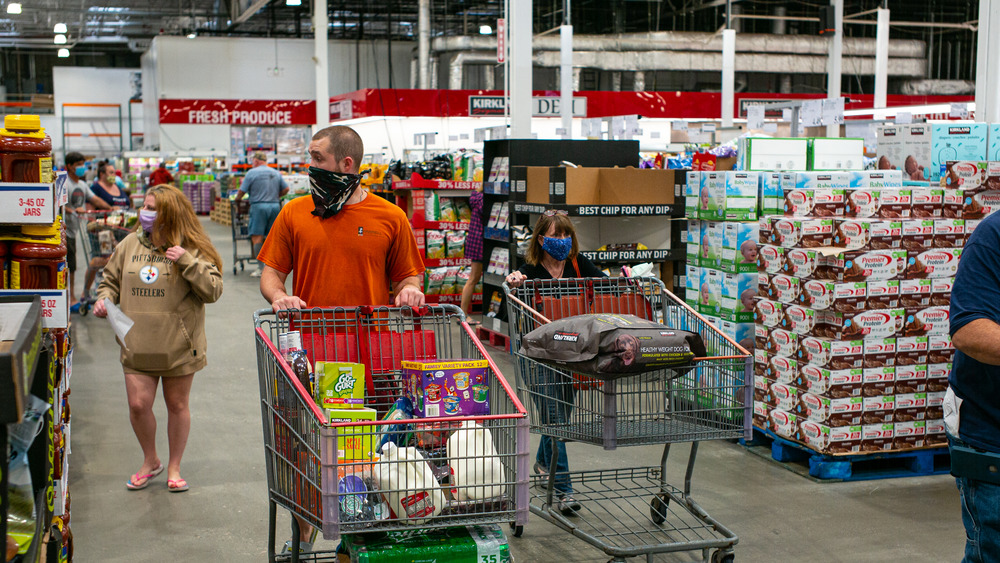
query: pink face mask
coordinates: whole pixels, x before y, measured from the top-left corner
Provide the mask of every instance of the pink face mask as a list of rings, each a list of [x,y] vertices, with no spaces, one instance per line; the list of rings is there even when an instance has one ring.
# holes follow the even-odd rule
[[[157,214],[156,211],[149,211],[142,208],[139,212],[139,222],[144,231],[151,232],[156,219]]]

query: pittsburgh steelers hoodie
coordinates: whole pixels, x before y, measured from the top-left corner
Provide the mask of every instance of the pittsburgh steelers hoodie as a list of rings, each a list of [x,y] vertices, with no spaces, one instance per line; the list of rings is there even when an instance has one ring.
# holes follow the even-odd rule
[[[178,376],[194,373],[207,365],[204,305],[218,300],[223,290],[222,275],[215,265],[199,255],[198,251],[189,249],[174,263],[167,259],[162,249],[155,249],[144,233],[133,232],[117,245],[104,271],[104,278],[98,289],[98,299],[109,298],[135,323],[122,344],[120,339],[122,368],[129,373],[137,372],[157,376]]]

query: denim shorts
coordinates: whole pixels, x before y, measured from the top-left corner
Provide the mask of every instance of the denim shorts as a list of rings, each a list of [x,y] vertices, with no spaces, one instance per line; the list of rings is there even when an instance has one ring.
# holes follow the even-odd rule
[[[280,203],[252,203],[250,207],[248,231],[248,235],[266,236],[269,232],[280,211],[281,207]]]

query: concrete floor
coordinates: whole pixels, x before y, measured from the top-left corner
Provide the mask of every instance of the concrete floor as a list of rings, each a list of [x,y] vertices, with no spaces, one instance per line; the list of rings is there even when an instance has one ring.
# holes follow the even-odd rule
[[[231,266],[232,246],[229,228],[203,220],[226,262],[224,297],[208,307],[209,367],[196,375],[191,402],[193,426],[182,471],[192,488],[185,494],[168,494],[162,474],[146,491],[127,491],[124,482],[141,464],[141,454],[129,424],[119,353],[107,320],[73,315],[74,363],[72,385],[72,454],[70,458],[70,486],[76,560],[80,562],[173,562],[266,561],[268,506],[251,312],[266,305],[248,271],[234,277]],[[741,537],[735,551],[738,561],[907,562],[960,561],[964,543],[959,500],[952,477],[941,476],[844,483],[815,483],[726,441],[701,444],[693,485],[693,495],[706,511]],[[605,562],[609,557],[533,515],[522,538],[508,538],[518,562],[552,561]],[[661,447],[625,448],[612,452],[577,444],[569,444],[573,470],[657,465]],[[157,402],[160,454],[166,460],[166,421],[162,399]],[[678,460],[669,482],[680,485],[687,446],[675,447]],[[503,372],[513,377],[513,366],[502,350],[491,349]],[[278,538],[288,537],[287,512],[279,511]],[[656,561],[692,561],[690,556],[662,556]],[[334,549],[334,542],[319,542],[319,548]],[[532,453],[538,438],[532,435]]]

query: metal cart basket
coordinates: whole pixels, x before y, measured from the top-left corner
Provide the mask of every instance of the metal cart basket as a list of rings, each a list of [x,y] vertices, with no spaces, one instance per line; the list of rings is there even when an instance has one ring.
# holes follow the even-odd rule
[[[421,309],[370,307],[282,311],[280,316],[267,309],[255,312],[255,334],[270,507],[269,561],[298,561],[298,555],[274,556],[276,506],[281,505],[323,533],[325,539],[337,539],[340,535],[498,523],[523,526],[528,519],[528,413],[480,342],[475,338],[459,307],[444,305]],[[487,401],[489,414],[400,420],[330,422],[329,412],[320,408],[278,350],[278,334],[297,329],[310,361],[363,363],[365,367],[365,406],[377,411],[379,419],[406,390],[402,367],[404,361],[484,360],[487,366],[485,379],[458,374],[453,389],[434,390],[443,397],[464,395],[463,389],[476,393],[475,401]],[[455,444],[468,443],[476,436],[496,448],[490,456],[478,455]],[[476,486],[458,482],[458,473],[472,471],[491,475]],[[303,554],[302,560],[334,561],[334,553]],[[298,525],[293,518],[293,554],[298,552]],[[429,467],[435,479],[421,482]],[[397,444],[380,451],[379,443],[385,441]]]
[[[751,431],[752,388],[746,385],[751,373],[751,356],[653,278],[592,278],[526,281],[515,290],[506,286],[512,349],[516,360],[519,394],[530,411],[531,431],[550,438],[553,455],[546,476],[534,475],[530,511],[598,548],[620,563],[627,557],[646,556],[650,562],[655,554],[699,550],[704,561],[732,561],[737,536],[706,513],[692,498],[690,485],[699,441],[748,437]],[[576,373],[521,355],[521,337],[544,324],[569,316],[589,313],[629,314],[702,335],[709,357],[696,358],[691,365],[604,380]],[[612,450],[619,446],[664,444],[659,466],[556,473],[557,441],[584,442]],[[671,443],[692,442],[682,489],[671,485],[665,479]],[[559,482],[570,482],[580,510],[557,510]]]
[[[94,258],[106,258],[110,256],[118,244],[134,230],[137,213],[133,211],[115,211],[88,211],[80,214],[79,228],[80,232],[80,239],[83,245],[86,267],[89,269]],[[86,316],[96,299],[96,290],[103,278],[103,260],[97,265],[93,284],[85,290],[85,295],[80,302],[80,314]]]
[[[256,258],[248,230],[249,226],[249,218],[250,202],[245,198],[240,200],[230,202],[231,224],[233,251],[233,270],[234,276],[237,272],[237,266],[239,266],[239,270],[243,272],[245,263],[252,262],[256,262]],[[247,254],[240,254],[240,247],[245,245],[249,247]]]

